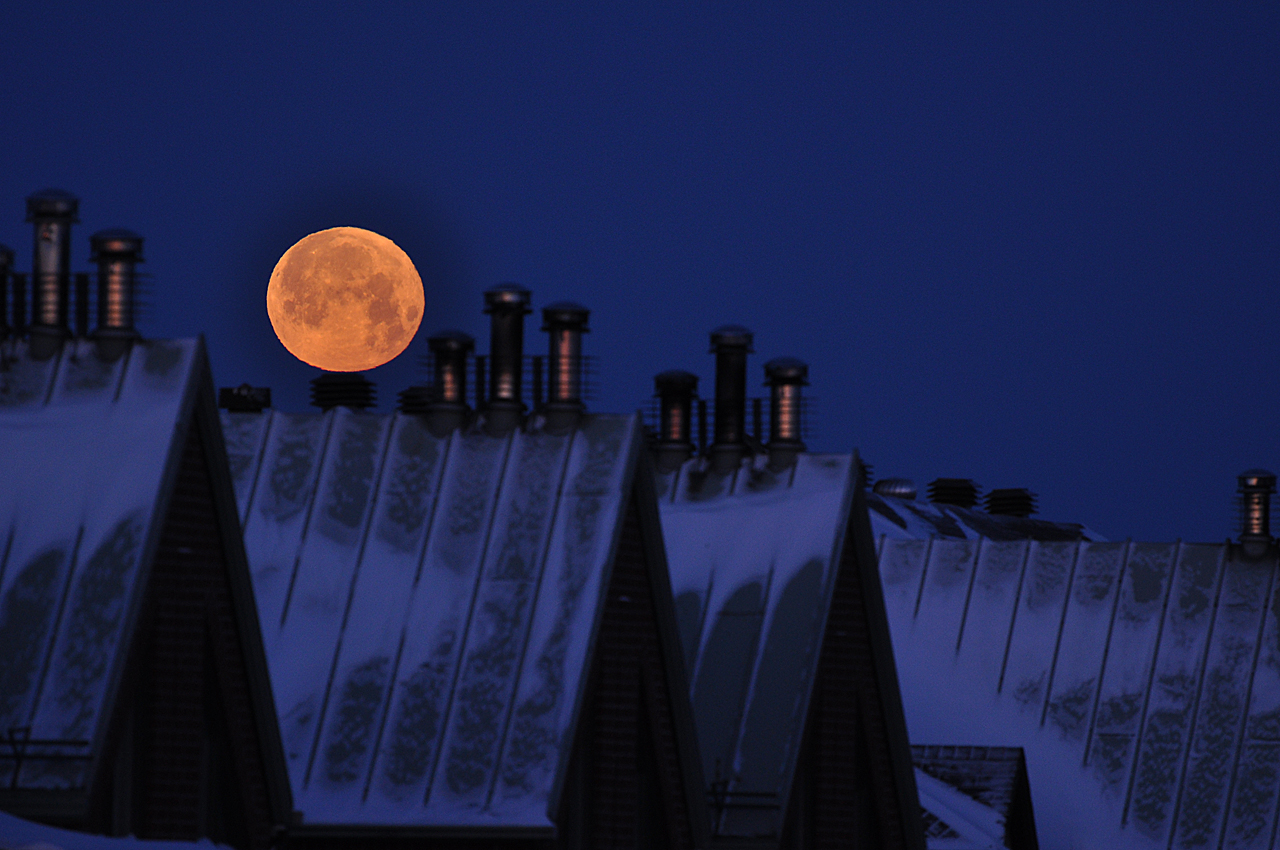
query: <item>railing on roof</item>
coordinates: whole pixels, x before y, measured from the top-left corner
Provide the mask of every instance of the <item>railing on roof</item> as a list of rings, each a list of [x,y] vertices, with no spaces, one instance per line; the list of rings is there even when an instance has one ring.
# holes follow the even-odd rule
[[[89,746],[89,741],[74,739],[38,739],[30,737],[31,727],[11,727],[1,742],[8,747],[8,752],[0,751],[0,761],[13,760],[13,766],[8,788],[18,788],[18,781],[23,763],[30,760],[49,761],[90,761],[91,754],[84,752],[74,753],[58,751],[56,748],[64,748],[75,747],[83,749]],[[33,747],[45,749],[55,748],[52,752],[43,751],[33,752],[28,749]]]

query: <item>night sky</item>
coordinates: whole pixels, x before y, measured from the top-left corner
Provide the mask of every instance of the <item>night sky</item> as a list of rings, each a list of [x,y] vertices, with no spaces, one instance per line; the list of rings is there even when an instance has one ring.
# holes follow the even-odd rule
[[[304,234],[339,225],[361,226],[389,236],[412,257],[426,284],[427,310],[420,335],[401,358],[371,373],[384,411],[406,385],[423,382],[427,334],[456,326],[488,342],[481,292],[504,280],[532,288],[535,309],[568,298],[592,308],[586,351],[599,360],[593,409],[625,412],[648,404],[655,372],[680,367],[701,374],[705,396],[714,389],[708,331],[731,321],[756,332],[748,379],[759,394],[766,360],[788,354],[810,362],[813,450],[860,451],[879,477],[972,477],[986,488],[1025,486],[1040,494],[1041,518],[1082,522],[1109,538],[1219,540],[1235,533],[1235,475],[1254,465],[1280,470],[1277,312],[1280,302],[1280,4],[1153,4],[1120,10],[1111,4],[910,5],[722,4],[600,11],[594,4],[513,13],[508,3],[352,4],[224,5],[7,3],[0,32],[0,238],[30,270],[32,230],[23,220],[27,194],[52,186],[81,197],[72,266],[88,270],[88,235],[107,226],[139,231],[153,287],[138,325],[148,337],[207,335],[217,383],[270,385],[277,408],[304,410],[313,369],[291,358],[272,335],[264,293],[275,260]],[[545,349],[536,312],[526,324],[526,352]]]

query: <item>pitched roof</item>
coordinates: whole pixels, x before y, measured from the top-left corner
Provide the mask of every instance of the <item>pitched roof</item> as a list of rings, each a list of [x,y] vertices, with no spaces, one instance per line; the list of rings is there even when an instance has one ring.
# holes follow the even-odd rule
[[[880,562],[908,724],[913,740],[1023,746],[1044,847],[1275,847],[1280,778],[1280,593],[1275,554],[1260,561],[1243,560],[1226,544],[933,540],[882,540]]]
[[[95,835],[58,828],[19,818],[0,810],[0,847],[4,850],[230,850],[224,845],[215,843],[207,839],[189,841],[140,839],[132,836],[114,837]]]
[[[892,539],[926,539],[932,537],[961,539],[1022,540],[1105,540],[1100,535],[1083,525],[993,514],[984,511],[935,502],[903,498],[871,492],[866,495],[873,532],[877,539],[883,536]]]
[[[207,370],[202,342],[192,339],[137,342],[121,359],[108,363],[97,358],[89,341],[69,341],[60,354],[41,362],[26,356],[24,342],[5,342],[0,377],[0,530],[0,730],[23,730],[15,736],[29,738],[20,770],[15,759],[1,762],[16,772],[4,780],[19,788],[84,788],[91,779],[93,760],[102,753],[111,706],[125,664],[128,644],[194,405],[198,381]]]
[[[642,438],[637,416],[590,415],[568,436],[521,430],[499,439],[472,429],[434,438],[418,416],[366,414],[338,408],[323,414],[224,413],[223,419],[296,807],[308,824],[549,830],[586,680],[590,653]]]
[[[1035,846],[1035,832],[1023,750],[1015,747],[932,745],[912,745],[912,754],[930,848],[994,847],[1021,850]]]

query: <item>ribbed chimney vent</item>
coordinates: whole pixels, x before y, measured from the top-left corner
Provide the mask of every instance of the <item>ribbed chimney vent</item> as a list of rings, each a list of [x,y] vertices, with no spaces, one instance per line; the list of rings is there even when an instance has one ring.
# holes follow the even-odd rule
[[[78,199],[64,190],[48,189],[27,197],[27,221],[34,223],[34,252],[32,274],[33,288],[31,334],[31,356],[37,359],[47,359],[59,350],[64,340],[69,336],[68,313],[70,286],[70,226],[77,222]]]
[[[767,446],[769,453],[769,467],[777,471],[794,465],[797,454],[805,450],[805,445],[801,439],[801,387],[808,385],[808,365],[802,361],[788,356],[771,360],[765,364],[766,383],[771,387],[770,440]]]
[[[1267,552],[1273,541],[1269,531],[1270,497],[1276,490],[1276,476],[1266,469],[1251,469],[1239,474],[1238,480],[1241,508],[1241,530],[1240,541],[1246,555],[1259,558]]]
[[[655,445],[656,463],[661,472],[672,471],[693,454],[692,429],[693,401],[699,377],[686,371],[670,369],[655,376],[655,394],[659,397],[660,409],[659,431]]]
[[[515,284],[504,284],[484,292],[485,312],[491,316],[489,378],[489,396],[485,406],[486,430],[493,436],[505,435],[519,425],[525,407],[521,398],[522,346],[524,316],[530,313],[530,290]]]
[[[552,433],[566,433],[575,426],[584,409],[582,398],[582,334],[587,332],[588,309],[577,303],[564,301],[543,308],[543,330],[549,334],[549,352],[547,362],[547,399],[543,409],[547,430]]]
[[[271,391],[269,387],[254,387],[246,383],[233,388],[227,387],[220,388],[218,400],[219,407],[232,412],[260,412],[266,408],[271,407]]]
[[[717,472],[726,473],[736,468],[745,452],[746,357],[752,350],[753,333],[740,325],[724,325],[710,332],[711,350],[716,355],[715,418],[714,424],[715,438],[709,450],[712,466]]]
[[[873,487],[873,492],[879,495],[909,500],[917,499],[917,488],[913,480],[901,478],[887,478],[876,482]]]
[[[340,406],[356,409],[366,409],[374,406],[376,394],[375,385],[359,373],[335,372],[326,372],[311,380],[311,404],[325,411]]]
[[[929,500],[934,503],[952,505],[965,508],[972,508],[977,504],[979,487],[973,480],[957,478],[938,478],[928,485]]]
[[[99,355],[106,360],[115,360],[126,350],[130,342],[140,336],[135,327],[136,263],[144,261],[141,255],[143,238],[132,231],[121,229],[96,231],[91,238],[91,260],[98,265],[97,327],[92,333]]]
[[[470,412],[466,400],[466,380],[467,358],[474,348],[474,338],[465,332],[454,330],[438,332],[427,340],[433,363],[433,381],[430,398],[424,412],[428,415],[428,429],[439,438],[467,424]]]
[[[14,252],[6,246],[0,244],[0,340],[5,339],[9,335],[10,329],[8,322],[10,279],[14,256]]]
[[[985,498],[986,510],[989,514],[1024,518],[1029,517],[1037,512],[1036,501],[1036,495],[1027,489],[1023,488],[1003,488],[991,490]]]

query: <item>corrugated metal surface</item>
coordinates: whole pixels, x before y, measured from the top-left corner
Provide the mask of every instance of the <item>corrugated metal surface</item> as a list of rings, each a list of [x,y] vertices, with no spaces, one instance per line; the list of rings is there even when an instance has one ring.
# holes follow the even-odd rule
[[[795,467],[775,477],[758,458],[728,476],[701,472],[695,460],[659,480],[659,504],[681,637],[689,670],[693,708],[705,774],[723,811],[715,826],[722,835],[777,835],[795,767],[852,498],[854,471],[849,455],[801,455]]]
[[[930,541],[883,540],[880,563],[909,729],[913,741],[1024,746],[1042,847],[1083,846],[1203,848],[1275,848],[1280,787],[1280,590],[1275,557],[1259,562],[1236,560],[1224,544],[1097,543],[962,541],[937,539]]]
[[[308,824],[548,827],[551,799],[587,671],[587,657],[599,615],[611,551],[619,532],[627,482],[641,439],[637,417],[588,416],[580,429],[566,436],[518,432],[501,440],[470,431],[435,439],[417,416],[375,416],[339,408],[323,414],[222,413],[296,809]]]
[[[5,363],[0,369],[0,554],[0,728],[34,740],[63,743],[28,744],[21,770],[14,775],[14,761],[0,748],[0,781],[21,787],[80,788],[87,783],[88,756],[98,750],[110,696],[124,661],[126,628],[140,600],[144,559],[158,532],[157,505],[165,475],[178,460],[174,434],[192,388],[193,369],[201,354],[198,340],[140,342],[115,363],[100,362],[87,342],[68,343],[61,354],[43,363],[26,358],[23,343],[5,343]]]

